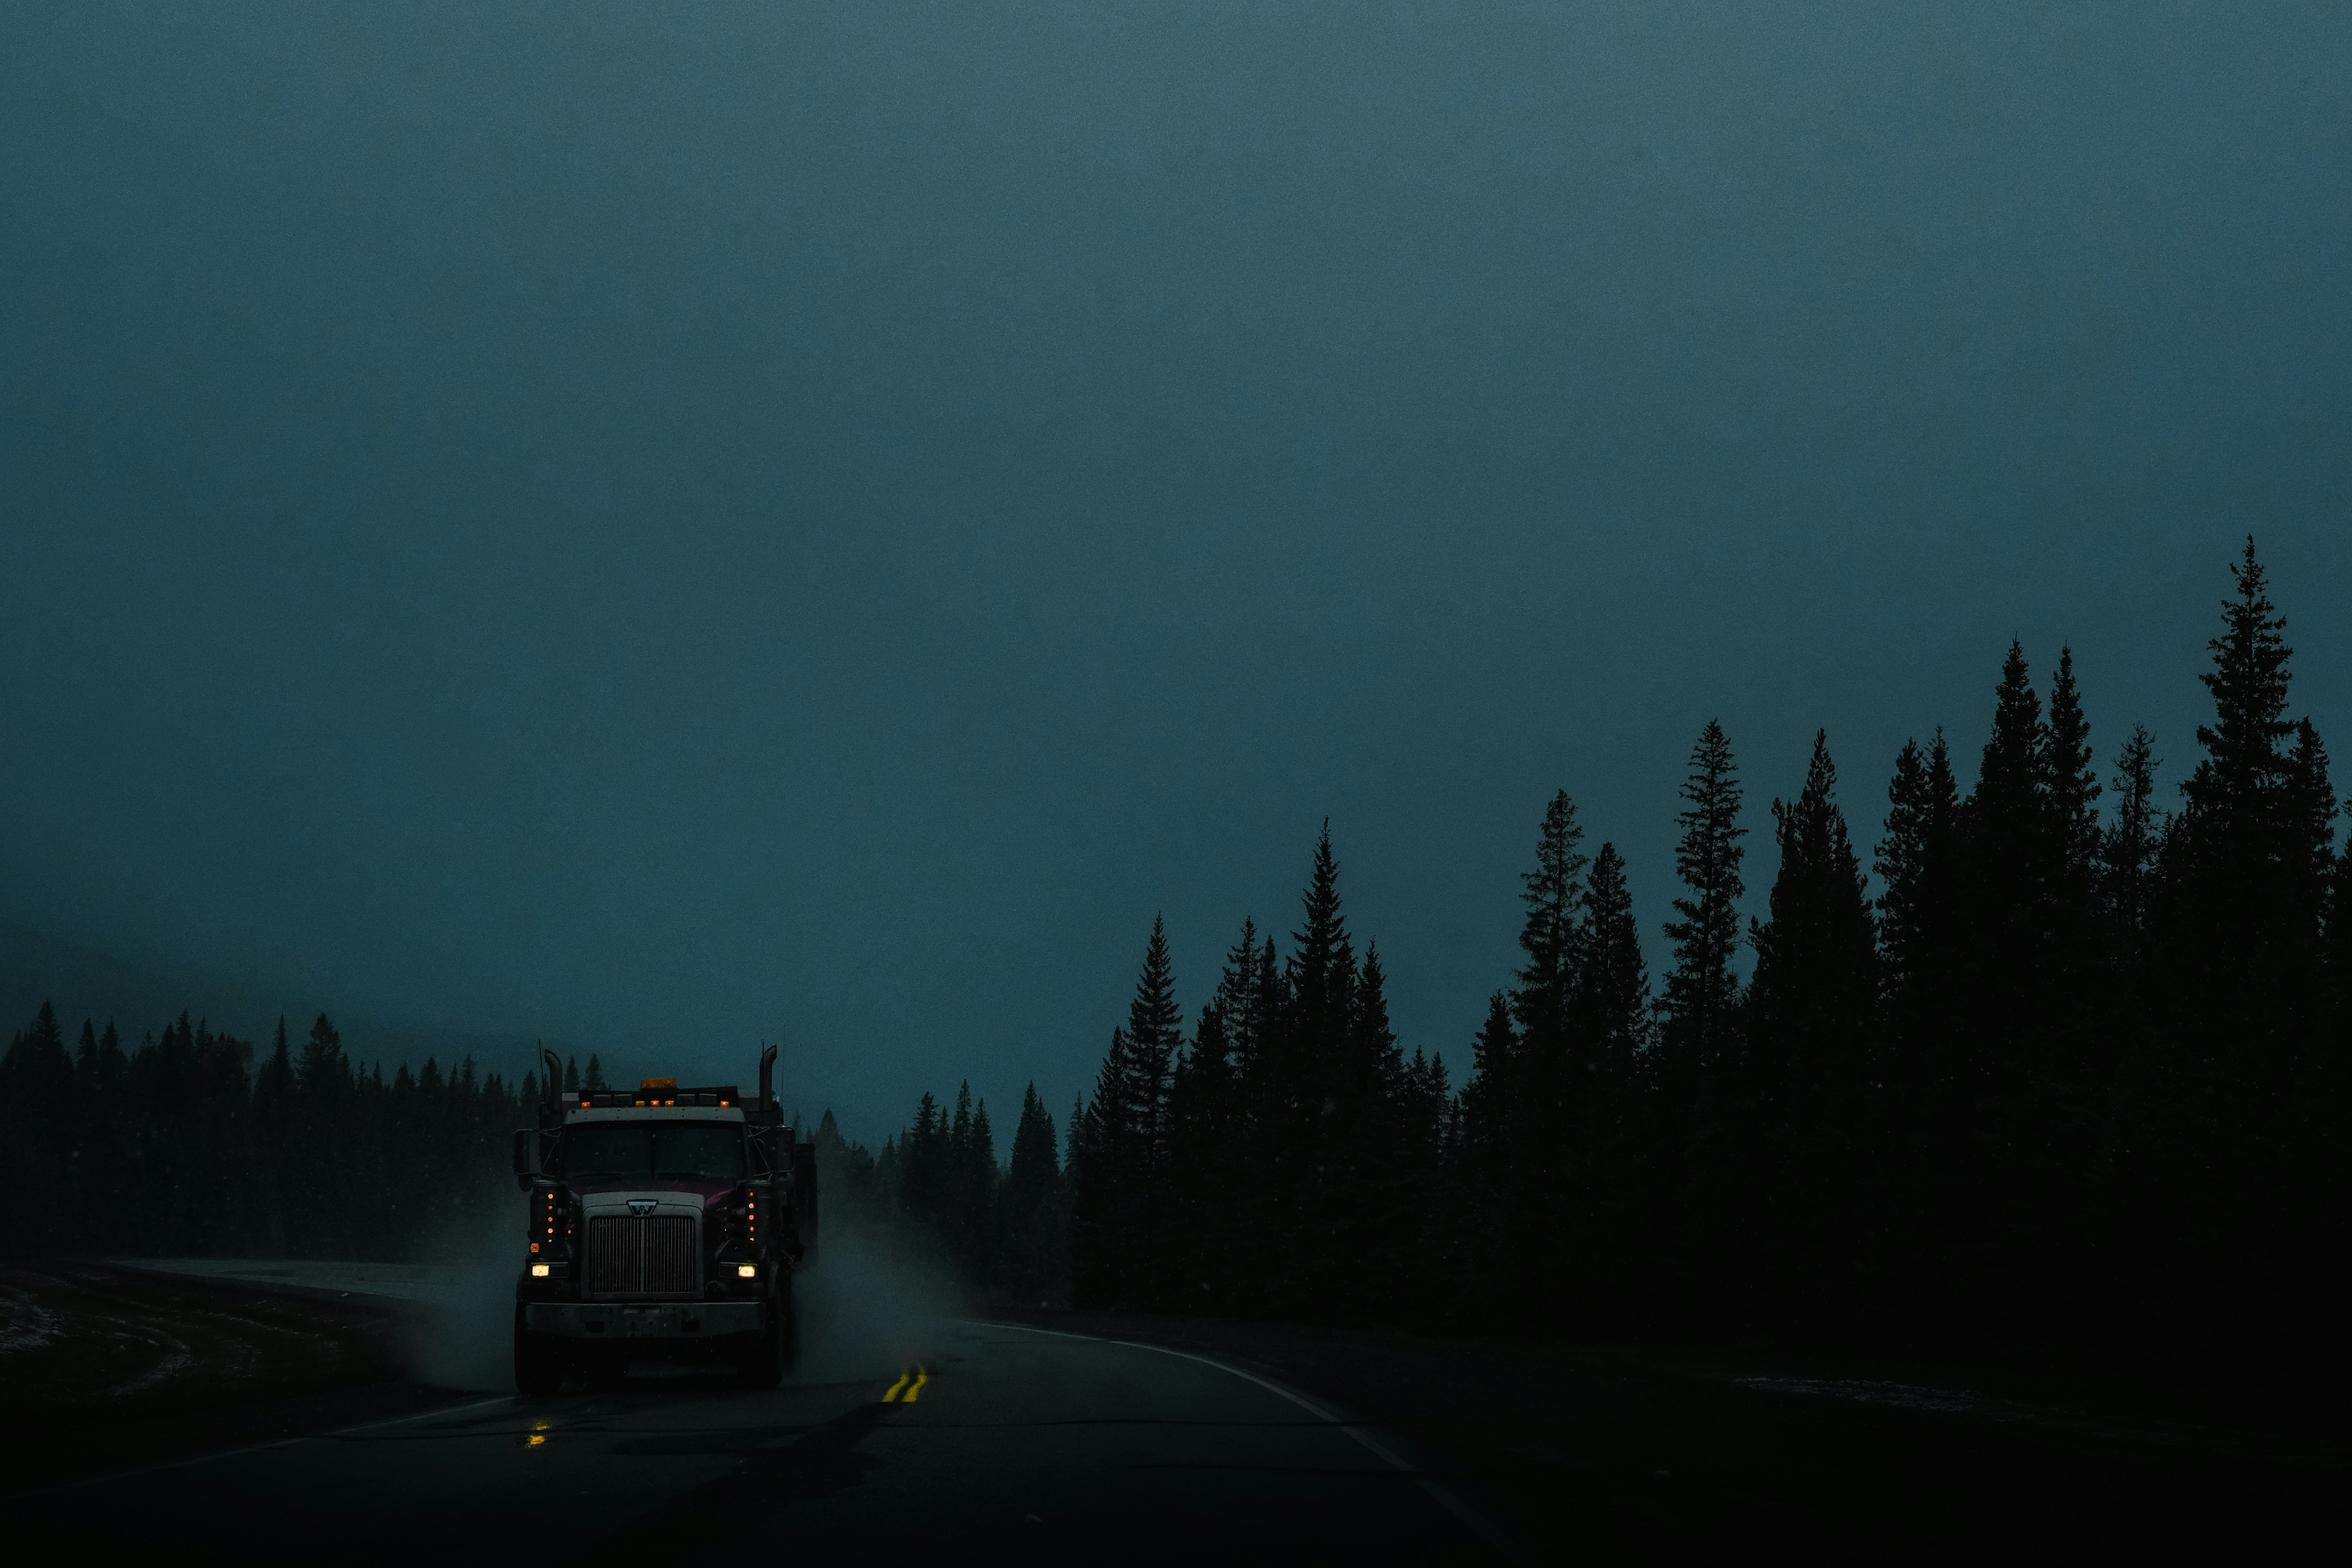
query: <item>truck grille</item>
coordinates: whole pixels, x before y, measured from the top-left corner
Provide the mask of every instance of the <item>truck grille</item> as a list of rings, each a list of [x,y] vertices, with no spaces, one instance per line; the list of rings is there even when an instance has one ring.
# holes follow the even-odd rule
[[[694,1219],[686,1215],[593,1216],[588,1240],[588,1289],[593,1295],[691,1293],[698,1288]]]

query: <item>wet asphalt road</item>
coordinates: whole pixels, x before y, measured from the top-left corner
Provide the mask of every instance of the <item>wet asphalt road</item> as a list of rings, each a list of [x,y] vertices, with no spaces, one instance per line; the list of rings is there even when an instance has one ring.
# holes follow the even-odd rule
[[[992,1323],[946,1322],[930,1331],[920,1355],[800,1374],[772,1393],[741,1392],[722,1374],[637,1375],[595,1390],[544,1399],[486,1397],[406,1419],[80,1482],[15,1500],[17,1527],[66,1542],[138,1545],[181,1561],[740,1562],[746,1552],[832,1551],[861,1563],[961,1559],[1036,1563],[1507,1562],[1517,1553],[1391,1438],[1339,1424],[1318,1405],[1244,1371],[1171,1351]]]

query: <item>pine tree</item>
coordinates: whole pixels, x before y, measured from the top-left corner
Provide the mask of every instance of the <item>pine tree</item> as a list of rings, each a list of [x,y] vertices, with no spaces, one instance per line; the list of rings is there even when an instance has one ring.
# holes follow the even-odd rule
[[[1945,741],[1939,728],[1927,751],[1906,740],[1888,789],[1889,810],[1874,863],[1884,889],[1876,902],[1888,1010],[1908,1058],[1896,1075],[1914,1083],[1932,1077],[1939,1065],[1941,1027],[1951,1005],[1958,932],[1958,797]]]
[[[1304,925],[1293,934],[1293,952],[1287,963],[1284,991],[1289,1005],[1283,1022],[1284,1091],[1299,1103],[1326,1099],[1330,1077],[1340,1057],[1350,1018],[1355,964],[1338,889],[1338,871],[1327,819],[1318,839],[1309,884],[1302,898]]]
[[[936,1237],[940,1235],[948,1205],[950,1128],[947,1114],[931,1094],[926,1091],[919,1099],[914,1121],[898,1138],[897,1201],[898,1210],[918,1226]]]
[[[2326,997],[2321,955],[2334,801],[2318,735],[2287,715],[2291,650],[2251,538],[2238,563],[2204,683],[2214,701],[2214,719],[2196,731],[2204,754],[2182,786],[2183,803],[2160,851],[2148,985],[2157,1058],[2138,1074],[2123,1142],[2132,1151],[2139,1225],[2178,1266],[2167,1271],[2168,1310],[2219,1324],[2282,1326],[2326,1310],[2323,1205],[2318,1197],[2338,1131],[2312,1121],[2315,1087],[2327,1080],[2333,1029],[2317,1016]]]
[[[1525,915],[1518,942],[1526,958],[1513,998],[1515,1013],[1532,1058],[1544,1063],[1564,1049],[1567,1024],[1580,960],[1578,912],[1582,900],[1582,878],[1588,860],[1579,848],[1583,835],[1572,803],[1563,789],[1548,805],[1539,832],[1536,868],[1522,875]]]
[[[1172,968],[1162,918],[1156,915],[1130,1010],[1127,1036],[1135,1058],[1132,1111],[1148,1176],[1161,1154],[1167,1080],[1182,1041],[1182,1016],[1175,999]]]
[[[1473,1043],[1471,1069],[1459,1098],[1449,1192],[1454,1208],[1451,1260],[1463,1281],[1462,1301],[1472,1326],[1484,1326],[1518,1308],[1512,1283],[1517,1269],[1509,1226],[1510,1152],[1517,1141],[1513,1114],[1520,1102],[1521,1058],[1518,1039],[1507,996],[1499,991],[1491,997],[1486,1019]]]
[[[1168,1098],[1161,1292],[1171,1303],[1207,1311],[1224,1304],[1234,1288],[1232,1219],[1237,1195],[1240,1102],[1229,1037],[1228,1009],[1234,1009],[1255,1036],[1248,1018],[1251,988],[1245,978],[1254,959],[1254,932],[1245,921],[1243,940],[1231,954],[1213,997],[1197,1016],[1193,1043],[1179,1057]]]
[[[1053,1121],[1032,1083],[1027,1088],[1013,1137],[999,1215],[1003,1285],[1011,1299],[1024,1304],[1046,1305],[1066,1291],[1066,1219],[1061,1194],[1061,1175]]]
[[[606,1089],[611,1087],[606,1081],[599,1056],[592,1053],[587,1068],[577,1088],[590,1091]]]
[[[1375,944],[1370,944],[1352,986],[1343,1059],[1330,1082],[1332,1110],[1324,1126],[1322,1236],[1328,1249],[1319,1269],[1334,1310],[1351,1320],[1379,1319],[1394,1279],[1409,1266],[1412,1235],[1402,1102],[1405,1065],[1387,1011],[1384,973]]]
[[[1587,1046],[1584,1070],[1598,1077],[1611,1095],[1622,1095],[1633,1081],[1636,1066],[1647,1046],[1653,1003],[1623,859],[1612,844],[1604,843],[1594,859],[1584,898],[1585,918],[1576,994],[1580,1026],[1575,1032]]]
[[[1330,1159],[1341,1098],[1338,1079],[1353,1023],[1356,967],[1338,888],[1338,868],[1327,820],[1318,837],[1308,884],[1301,897],[1303,921],[1277,981],[1263,963],[1260,977],[1269,1016],[1261,1039],[1259,1080],[1253,1101],[1246,1157],[1251,1184],[1244,1268],[1265,1309],[1285,1313],[1314,1312],[1325,1306],[1332,1238],[1328,1223],[1335,1203]]]
[[[2338,813],[2326,747],[2308,718],[2297,721],[2284,779],[2282,887],[2291,904],[2280,912],[2295,952],[2290,961],[2297,971],[2296,988],[2299,1000],[2320,967],[2320,951],[2329,902],[2328,892],[2334,870],[2334,822]]]
[[[2101,852],[2105,905],[2111,931],[2111,950],[2129,974],[2137,975],[2152,916],[2158,852],[2167,831],[2163,815],[2155,804],[2154,773],[2161,763],[2153,754],[2154,739],[2144,725],[2137,725],[2119,753],[2113,785],[2117,803],[2113,822],[2103,836]]]
[[[1245,918],[1234,946],[1228,951],[1210,1007],[1218,1019],[1235,1101],[1235,1110],[1251,1096],[1259,1080],[1263,1036],[1270,1021],[1271,988],[1261,980],[1261,965],[1271,968],[1270,950],[1260,952],[1254,920]]]
[[[1800,1085],[1862,1083],[1868,1075],[1865,1055],[1876,990],[1874,933],[1863,877],[1835,793],[1835,773],[1823,731],[1818,731],[1804,788],[1794,804],[1772,803],[1780,865],[1770,896],[1770,920],[1751,931],[1758,963],[1752,986],[1757,1070],[1768,1094],[1782,1094]]]
[[[350,1065],[342,1048],[341,1037],[329,1017],[323,1013],[317,1017],[300,1055],[296,1074],[297,1085],[304,1094],[323,1099],[343,1093],[350,1086]],[[188,1029],[187,1016],[184,1012],[179,1026],[184,1031]]]
[[[2224,604],[2224,632],[2210,644],[2215,667],[2201,678],[2215,700],[2215,721],[2196,731],[2206,754],[2182,786],[2184,805],[2163,870],[2171,897],[2168,974],[2191,1073],[2233,1097],[2273,1097],[2292,1092],[2307,1016],[2318,983],[2319,920],[2326,902],[2334,799],[2317,732],[2286,716],[2291,650],[2250,538],[2241,562],[2231,567],[2238,593]]]
[[[1769,896],[1770,920],[1750,930],[1757,960],[1749,993],[1748,1101],[1759,1121],[1761,1195],[1776,1204],[1788,1280],[1817,1293],[1831,1282],[1830,1270],[1852,1266],[1851,1247],[1869,1173],[1881,1153],[1877,1133],[1884,1116],[1874,1052],[1877,981],[1874,927],[1862,871],[1835,796],[1835,772],[1823,731],[1817,733],[1804,789],[1794,803],[1772,803],[1780,865]]]
[[[994,1259],[989,1247],[993,1233],[997,1175],[992,1134],[984,1100],[975,1102],[967,1081],[961,1086],[945,1141],[940,1181],[939,1225],[950,1256],[966,1279],[983,1283],[992,1276]]]
[[[1509,1121],[1518,1096],[1519,1042],[1507,997],[1498,991],[1491,997],[1488,1015],[1473,1045],[1471,1072],[1462,1092],[1460,1163],[1475,1182],[1498,1201],[1509,1142]]]
[[[2239,592],[2223,603],[2225,631],[2209,643],[2215,668],[2200,677],[2217,705],[2214,723],[2199,726],[2195,737],[2207,752],[2182,791],[2204,831],[2223,844],[2242,844],[2241,862],[2252,866],[2266,858],[2273,799],[2285,768],[2280,747],[2295,727],[2285,716],[2291,653],[2283,637],[2285,621],[2267,596],[2265,575],[2250,536],[2242,561],[2230,568]]]
[[[1174,998],[1172,971],[1162,921],[1156,917],[1126,1028],[1114,1030],[1092,1103],[1080,1120],[1080,1140],[1072,1163],[1075,1191],[1072,1244],[1073,1298],[1086,1306],[1142,1301],[1154,1291],[1155,1231],[1161,1219],[1163,1127],[1170,1059],[1180,1043],[1181,1016]]]
[[[1508,1255],[1519,1262],[1517,1289],[1525,1301],[1558,1303],[1564,1298],[1563,1271],[1574,1266],[1552,1237],[1580,1174],[1581,1142],[1591,1089],[1581,1061],[1571,1059],[1570,1025],[1582,955],[1581,910],[1588,858],[1580,849],[1582,835],[1570,797],[1559,790],[1549,802],[1539,828],[1535,868],[1522,875],[1523,919],[1518,944],[1525,957],[1511,1000],[1520,1044],[1519,1100],[1511,1121],[1506,1194]]]
[[[1612,843],[1604,843],[1592,861],[1584,905],[1578,976],[1570,1006],[1570,1072],[1581,1087],[1579,1120],[1566,1128],[1573,1179],[1567,1196],[1568,1241],[1580,1251],[1579,1315],[1595,1330],[1621,1327],[1635,1261],[1654,1205],[1648,1145],[1654,1133],[1645,1093],[1653,1005],[1623,858]]]
[[[1444,1057],[1416,1049],[1403,1069],[1399,1105],[1402,1133],[1398,1163],[1400,1198],[1391,1250],[1401,1263],[1389,1284],[1391,1318],[1424,1322],[1436,1317],[1443,1297],[1457,1288],[1459,1279],[1444,1268],[1451,1238],[1444,1230],[1449,1215],[1447,1136],[1453,1102]]]
[[[2065,860],[2053,740],[2019,643],[2011,642],[1996,690],[1994,719],[1976,784],[1961,808],[1963,957],[1948,1116],[1973,1133],[1973,1147],[1953,1152],[1981,1206],[1997,1206],[2011,1220],[2026,1220],[2051,1174],[2047,1168],[2076,1054],[2068,1025],[2080,1005],[2063,986],[2066,951],[2060,943]],[[2023,1278],[2035,1265],[2006,1254],[1969,1265],[1969,1271],[1986,1280]]]
[[[1676,819],[1683,832],[1676,851],[1676,870],[1692,896],[1673,901],[1681,919],[1664,927],[1675,954],[1663,994],[1664,1065],[1670,1089],[1730,1054],[1739,989],[1732,966],[1739,938],[1738,902],[1746,891],[1740,870],[1746,829],[1738,825],[1743,798],[1730,746],[1717,721],[1710,720],[1695,745],[1682,797],[1688,805]]]
[[[2057,895],[2063,931],[2073,944],[2084,942],[2095,903],[2102,835],[2096,802],[2101,794],[2089,742],[2090,727],[2083,710],[2070,648],[2063,646],[2049,703],[2046,770],[2053,857],[2059,881]],[[2071,945],[2066,956],[2071,963],[2085,956]]]

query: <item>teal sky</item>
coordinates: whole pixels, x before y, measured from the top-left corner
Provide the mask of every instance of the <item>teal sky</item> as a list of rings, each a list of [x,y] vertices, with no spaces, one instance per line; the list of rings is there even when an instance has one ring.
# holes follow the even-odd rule
[[[1517,879],[1554,787],[1627,854],[1656,966],[1683,759],[1705,720],[1722,718],[1751,788],[1751,889],[1769,882],[1769,797],[1796,791],[1814,727],[1827,726],[1858,838],[1873,842],[1897,746],[1944,723],[1971,773],[2002,651],[2021,637],[2038,676],[2073,642],[2104,767],[2135,720],[2183,772],[2227,559],[2254,531],[2298,649],[2296,706],[2350,747],[2352,15],[2339,6],[892,4],[662,6],[8,5],[0,39],[0,917],[382,1021],[557,1035],[644,1070],[733,1077],[781,1033],[795,1092],[874,1138],[966,1076],[1008,1121],[1029,1079],[1063,1111],[1119,1016],[1153,912],[1167,911],[1189,1008],[1244,913],[1287,931],[1319,822],[1330,817],[1354,930],[1381,942],[1403,1035],[1456,1061],[1516,957]]]

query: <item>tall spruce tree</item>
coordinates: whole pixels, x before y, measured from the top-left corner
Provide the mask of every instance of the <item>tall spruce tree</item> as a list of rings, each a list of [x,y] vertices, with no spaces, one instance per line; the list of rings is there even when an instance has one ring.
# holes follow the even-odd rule
[[[1547,1237],[1559,1225],[1580,1177],[1580,1142],[1592,1089],[1580,1061],[1572,1059],[1570,1029],[1581,961],[1585,857],[1574,805],[1563,789],[1548,803],[1538,832],[1535,867],[1522,875],[1523,920],[1518,942],[1525,959],[1511,999],[1519,1037],[1518,1100],[1510,1123],[1507,1191],[1509,1255],[1518,1261],[1517,1289],[1525,1301],[1566,1305],[1565,1276],[1573,1264]]]
[[[1296,1099],[1302,1107],[1312,1101],[1317,1117],[1342,1058],[1351,1019],[1355,963],[1338,889],[1338,869],[1327,819],[1318,837],[1308,885],[1301,896],[1303,924],[1293,935],[1293,948],[1286,968],[1285,999],[1287,1005],[1282,1033],[1286,1082],[1280,1090]]]
[[[2047,726],[2046,770],[2053,868],[2058,879],[2055,896],[2067,963],[2088,960],[2081,945],[2087,941],[2096,900],[2102,832],[2097,803],[2101,793],[2089,739],[2090,731],[2074,674],[2071,647],[2063,647],[2052,683]]]
[[[1049,1304],[1066,1289],[1066,1216],[1064,1208],[1055,1126],[1033,1083],[1027,1087],[1013,1136],[998,1215],[1001,1279],[1007,1296],[1023,1304]]]
[[[2204,960],[2180,971],[2198,977],[2200,1011],[2238,1019],[2268,1035],[2276,1006],[2295,989],[2294,970],[2310,948],[2301,931],[2316,901],[2302,885],[2311,874],[2303,850],[2309,798],[2317,794],[2289,743],[2298,726],[2286,713],[2292,651],[2284,639],[2284,620],[2268,597],[2265,574],[2249,538],[2242,560],[2231,567],[2237,593],[2224,603],[2223,633],[2210,643],[2214,667],[2201,677],[2215,703],[2214,720],[2195,731],[2205,754],[2181,787],[2185,802],[2170,873],[2183,897],[2178,902],[2185,945]]]
[[[1198,1014],[1192,1043],[1180,1056],[1171,1079],[1166,1118],[1166,1154],[1160,1256],[1166,1266],[1163,1294],[1170,1302],[1211,1310],[1231,1294],[1231,1237],[1222,1233],[1228,1225],[1236,1180],[1238,1097],[1228,1033],[1226,1006],[1244,1001],[1231,954],[1214,996]],[[1245,931],[1242,963],[1255,956],[1245,951],[1255,941]]]
[[[1518,941],[1525,958],[1513,997],[1515,1013],[1531,1057],[1543,1063],[1565,1049],[1568,1015],[1577,977],[1583,874],[1589,859],[1580,849],[1582,834],[1573,804],[1563,789],[1549,802],[1539,831],[1535,868],[1522,875],[1525,914]]]
[[[2215,700],[2214,721],[2196,731],[2205,754],[2181,787],[2185,800],[2164,873],[2173,893],[2169,964],[2186,1058],[2193,1076],[2238,1100],[2291,1093],[2316,982],[2320,912],[2325,906],[2334,799],[2317,735],[2286,715],[2291,652],[2283,637],[2285,622],[2268,596],[2265,574],[2249,538],[2242,560],[2231,567],[2237,593],[2224,603],[2224,631],[2210,644],[2214,667],[2201,678]]]
[[[1597,1330],[1623,1328],[1635,1270],[1655,1221],[1647,1157],[1657,1131],[1647,1115],[1649,1048],[1654,1009],[1624,861],[1612,843],[1603,843],[1592,860],[1585,893],[1578,980],[1570,1010],[1571,1069],[1584,1082],[1580,1123],[1567,1129],[1574,1151],[1571,1203],[1580,1248],[1580,1317]]]
[[[2154,738],[2144,725],[2136,725],[2118,753],[2113,788],[2116,803],[2112,822],[2104,832],[2101,846],[2103,902],[2109,929],[2108,950],[2124,974],[2123,990],[2126,996],[2144,993],[2145,978],[2141,972],[2153,910],[2158,853],[2167,833],[2164,815],[2155,803],[2155,773],[2161,762],[2154,754]]]
[[[1902,1058],[1891,1065],[1899,1079],[1915,1085],[1936,1079],[1942,1066],[1943,1028],[1952,1003],[1958,932],[1958,795],[1941,729],[1926,750],[1907,740],[1899,754],[1888,790],[1889,810],[1874,863],[1884,889],[1877,900],[1887,1012]]]
[[[1680,793],[1687,805],[1678,816],[1677,872],[1690,895],[1672,901],[1681,919],[1663,927],[1675,952],[1662,997],[1666,1087],[1675,1090],[1730,1054],[1740,988],[1733,966],[1739,941],[1738,901],[1746,891],[1740,870],[1746,829],[1738,825],[1743,795],[1733,754],[1719,722],[1710,719],[1693,748],[1687,778]]]
[[[1865,881],[1835,796],[1835,772],[1823,732],[1818,731],[1804,787],[1794,803],[1772,802],[1780,865],[1770,895],[1770,919],[1750,931],[1758,960],[1751,987],[1754,1071],[1763,1093],[1772,1098],[1796,1092],[1851,1093],[1867,1085],[1874,1073],[1869,1053],[1877,988],[1874,926],[1866,898]]]
[[[1181,1041],[1181,1014],[1174,1000],[1172,969],[1162,921],[1156,917],[1125,1028],[1116,1029],[1097,1080],[1096,1096],[1081,1119],[1080,1142],[1073,1164],[1076,1193],[1072,1237],[1073,1298],[1084,1305],[1141,1303],[1155,1293],[1156,1233],[1160,1221],[1163,1118],[1171,1058]]]
[[[1961,808],[1966,959],[1961,1024],[1969,1054],[1958,1066],[1957,1090],[1983,1131],[1985,1157],[2000,1164],[2018,1158],[2021,1127],[1994,1107],[2021,1107],[2029,1086],[2046,1069],[2052,1024],[2063,845],[2053,826],[2051,738],[2021,645],[2012,640],[1996,689],[1993,728],[1983,752],[1978,781]]]
[[[1411,1192],[1406,1166],[1407,1132],[1403,1123],[1404,1061],[1387,1011],[1384,974],[1375,942],[1369,945],[1349,993],[1350,1013],[1341,1058],[1328,1085],[1332,1110],[1324,1125],[1322,1232],[1329,1250],[1321,1268],[1331,1305],[1343,1318],[1377,1321],[1394,1281],[1412,1263]]]
[[[1340,1102],[1338,1081],[1354,1023],[1355,961],[1339,889],[1339,869],[1327,819],[1318,836],[1308,882],[1301,896],[1301,921],[1275,990],[1274,1015],[1263,1042],[1261,1084],[1253,1107],[1249,1158],[1253,1182],[1249,1267],[1261,1300],[1273,1310],[1292,1315],[1323,1310],[1329,1299],[1328,1262],[1338,1243],[1331,1228],[1336,1183],[1329,1159]]]
[[[1759,1266],[1781,1265],[1786,1287],[1801,1289],[1815,1301],[1843,1282],[1876,1198],[1870,1181],[1883,1159],[1885,1110],[1874,1049],[1878,984],[1874,926],[1862,870],[1835,795],[1835,771],[1823,731],[1817,732],[1804,788],[1793,803],[1772,802],[1780,863],[1769,897],[1770,919],[1750,930],[1757,963],[1750,986],[1746,1108],[1756,1120],[1756,1170],[1767,1228],[1756,1239],[1782,1245],[1759,1256]]]
[[[2160,1061],[2137,1081],[2126,1141],[2138,1181],[2137,1211],[2147,1247],[2173,1260],[2153,1294],[2176,1315],[2244,1331],[2313,1321],[2326,1312],[2335,1247],[2318,1240],[2343,1214],[2322,1197],[2341,1134],[2309,1114],[2332,1052],[2321,959],[2334,800],[2317,733],[2287,715],[2291,651],[2251,537],[2238,563],[2204,682],[2214,702],[2213,721],[2196,731],[2204,754],[2182,786],[2183,804],[2161,850],[2150,981]]]
[[[1654,1008],[1623,858],[1612,843],[1604,843],[1593,860],[1584,898],[1584,931],[1573,1009],[1582,1069],[1601,1084],[1604,1094],[1613,1100],[1628,1092],[1647,1046]]]

